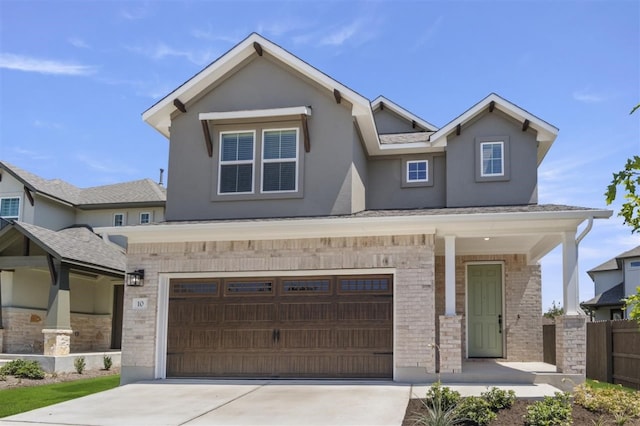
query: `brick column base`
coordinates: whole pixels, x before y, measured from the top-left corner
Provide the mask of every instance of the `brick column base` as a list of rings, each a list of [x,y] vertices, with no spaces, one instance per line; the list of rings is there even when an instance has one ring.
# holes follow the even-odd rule
[[[5,330],[2,328],[0,328],[0,353],[2,353],[4,352],[3,347],[3,339]]]
[[[462,316],[445,316],[443,315],[439,317],[439,335],[440,373],[462,373]]]
[[[42,332],[44,335],[44,356],[53,356],[68,355],[70,352],[70,343],[72,330],[56,329],[43,329]]]
[[[565,315],[556,317],[556,367],[558,372],[569,374],[586,374],[586,317],[578,315]]]

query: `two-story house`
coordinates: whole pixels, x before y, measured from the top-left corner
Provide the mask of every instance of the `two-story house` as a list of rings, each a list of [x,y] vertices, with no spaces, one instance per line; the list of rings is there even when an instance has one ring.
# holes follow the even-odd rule
[[[635,294],[640,283],[640,246],[620,254],[587,272],[594,283],[594,298],[580,304],[585,310],[590,311],[594,320],[612,320],[625,318],[624,299],[629,296]]]
[[[564,299],[567,315],[558,321],[558,371],[584,376],[584,318],[578,315],[577,247],[595,219],[610,217],[610,211],[571,206],[538,204],[537,170],[559,132],[552,125],[499,96],[491,93],[440,129],[381,96],[373,102],[261,36],[254,33],[143,113],[143,119],[170,141],[166,222],[149,227],[100,228],[97,232],[128,237],[127,271],[144,270],[144,286],[125,287],[122,382],[167,377],[305,377],[392,378],[396,380],[423,380],[432,372],[462,373],[465,359],[492,358],[513,361],[542,361],[540,259],[561,243],[563,248]],[[580,223],[587,228],[576,236]]]
[[[146,224],[164,220],[165,188],[149,179],[82,189],[61,180],[47,180],[6,162],[0,163],[0,351],[9,354],[27,354],[64,355],[70,352],[89,352],[120,348],[122,324],[123,282],[126,262],[123,248],[93,233],[92,227]]]

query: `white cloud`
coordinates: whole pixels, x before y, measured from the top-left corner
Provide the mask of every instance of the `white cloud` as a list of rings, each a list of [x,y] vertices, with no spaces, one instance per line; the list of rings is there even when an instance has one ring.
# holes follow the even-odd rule
[[[363,17],[341,26],[335,26],[328,29],[324,28],[316,30],[312,32],[297,35],[292,37],[292,41],[296,44],[314,44],[318,46],[324,46],[339,47],[348,44],[354,46],[359,46],[373,39],[377,36],[376,30],[380,25],[379,19],[371,17]]]
[[[608,100],[608,96],[594,92],[589,89],[578,90],[574,91],[572,95],[574,99],[580,102],[587,103],[599,103]]]
[[[354,38],[362,28],[363,24],[362,20],[359,19],[346,26],[338,29],[322,38],[319,43],[320,46],[328,45],[331,46],[339,46],[350,40]]]
[[[33,125],[35,127],[41,128],[58,130],[63,128],[63,125],[59,123],[47,121],[38,120],[34,120]]]
[[[83,40],[79,38],[71,37],[73,38],[69,38],[68,41],[72,46],[79,48],[83,48],[86,49],[91,47]]]
[[[42,59],[8,53],[0,53],[0,68],[8,69],[27,72],[35,72],[44,74],[63,75],[81,76],[94,74],[96,71],[96,67],[74,63]]]
[[[36,151],[26,149],[19,147],[15,147],[13,150],[15,153],[21,156],[27,157],[32,160],[47,160],[51,158],[50,156]]]
[[[138,8],[124,9],[120,9],[120,17],[126,20],[133,21],[143,19],[147,17],[149,13],[147,7],[136,7]]]
[[[217,53],[212,49],[203,49],[199,50],[195,49],[180,49],[172,47],[162,42],[160,42],[153,46],[149,46],[139,47],[141,46],[126,47],[131,51],[138,53],[153,59],[158,60],[170,57],[182,57],[195,64],[201,66],[210,63]]]
[[[120,161],[115,161],[103,158],[98,159],[84,154],[77,154],[76,159],[84,164],[84,165],[97,172],[113,174],[123,174],[130,175],[135,174],[137,170],[124,164]]]
[[[444,21],[444,17],[441,15],[431,24],[417,40],[413,48],[415,50],[422,46],[431,40],[439,31]]]

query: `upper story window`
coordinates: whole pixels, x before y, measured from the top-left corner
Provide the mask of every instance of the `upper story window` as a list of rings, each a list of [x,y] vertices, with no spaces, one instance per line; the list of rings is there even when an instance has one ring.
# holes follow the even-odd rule
[[[504,176],[504,143],[500,140],[495,142],[482,142],[480,152],[481,150],[481,176],[483,177]]]
[[[265,130],[263,133],[262,166],[262,192],[280,192],[297,191],[298,139],[298,128],[294,129]]]
[[[150,217],[151,219],[151,214],[148,212],[143,212],[141,213],[140,214],[140,221],[139,219],[140,224],[147,224],[151,222]]]
[[[640,261],[631,261],[629,264],[630,268],[637,269],[635,268],[640,268]]]
[[[416,161],[406,161],[406,179],[407,183],[420,182],[428,182],[428,160],[418,160]]]
[[[124,226],[125,222],[124,217],[124,213],[116,213],[115,215],[114,213],[114,218],[113,225],[116,226]]]
[[[0,217],[1,217],[7,220],[19,220],[20,204],[20,197],[12,197],[10,198],[4,198],[0,199]]]
[[[243,131],[241,132],[221,132],[220,137],[220,159],[219,176],[218,180],[219,184],[218,192],[221,194],[228,193],[253,193],[254,148],[255,131]]]

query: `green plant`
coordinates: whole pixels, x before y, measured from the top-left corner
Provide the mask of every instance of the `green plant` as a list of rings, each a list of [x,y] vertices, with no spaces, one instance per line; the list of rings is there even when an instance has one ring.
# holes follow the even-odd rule
[[[427,399],[422,402],[425,408],[425,412],[423,413],[416,414],[413,419],[415,424],[427,426],[452,426],[463,423],[463,420],[459,417],[456,404],[449,406],[445,406],[443,389],[449,390],[449,388],[442,388],[438,387],[438,390],[433,393],[431,398]]]
[[[542,401],[538,401],[527,407],[527,412],[525,416],[525,424],[531,426],[568,426],[572,424],[572,409],[569,394],[565,393],[556,392],[554,397],[545,397]]]
[[[428,390],[426,396],[426,402],[431,405],[434,405],[435,401],[438,400],[441,407],[445,412],[452,408],[455,408],[460,400],[460,393],[452,390],[448,387],[442,386],[441,382],[435,382]]]
[[[0,368],[0,375],[11,375],[18,378],[37,379],[44,379],[45,375],[44,371],[37,361],[29,361],[21,359],[17,359],[11,361]]]
[[[484,426],[488,424],[498,416],[496,414],[492,409],[489,403],[485,397],[472,397],[474,396],[461,399],[457,407],[459,417],[478,426]]]
[[[74,366],[76,371],[78,374],[82,374],[86,367],[85,357],[79,357],[74,359]]]
[[[640,392],[627,391],[620,387],[611,386],[598,388],[586,385],[580,385],[574,389],[574,400],[576,404],[580,405],[590,411],[595,412],[612,414],[615,418],[617,415],[620,419],[627,418],[640,417]]]
[[[109,356],[105,355],[104,357],[103,355],[103,362],[104,370],[110,370],[111,366],[112,368],[113,361],[112,363],[112,358]]]
[[[509,389],[508,391],[499,389],[496,387],[492,387],[486,392],[481,393],[481,397],[485,399],[489,406],[492,411],[497,411],[502,409],[509,408],[512,406],[516,399],[515,391]]]

